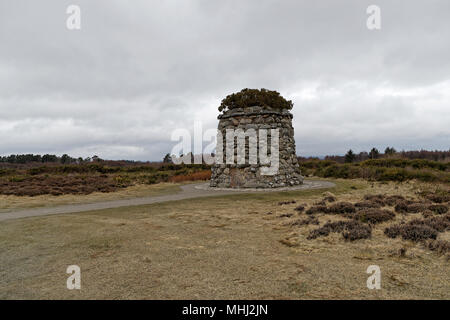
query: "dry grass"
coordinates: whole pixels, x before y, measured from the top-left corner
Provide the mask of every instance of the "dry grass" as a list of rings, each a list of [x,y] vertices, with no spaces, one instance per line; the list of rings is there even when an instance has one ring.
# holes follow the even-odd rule
[[[65,299],[333,299],[450,299],[450,287],[449,260],[419,243],[385,237],[383,230],[385,225],[413,217],[397,214],[393,222],[382,222],[373,229],[371,238],[346,243],[338,232],[312,240],[306,239],[310,231],[318,227],[314,223],[297,225],[292,223],[308,216],[293,210],[300,205],[310,206],[323,198],[324,189],[280,193],[242,194],[212,198],[194,199],[136,207],[114,209],[76,214],[12,220],[0,223],[0,298]],[[399,194],[412,200],[425,185],[413,183],[397,184],[383,184],[358,181],[338,180],[336,188],[330,189],[339,201],[357,202],[367,193]],[[67,276],[66,267],[72,264],[80,265],[82,274],[82,290],[70,291],[65,288]],[[382,276],[381,290],[368,290],[366,268],[373,264],[380,265]],[[320,224],[343,219],[341,215],[317,214]],[[297,202],[279,207],[278,202],[291,200]],[[448,240],[449,236],[448,231],[440,236],[442,240]]]

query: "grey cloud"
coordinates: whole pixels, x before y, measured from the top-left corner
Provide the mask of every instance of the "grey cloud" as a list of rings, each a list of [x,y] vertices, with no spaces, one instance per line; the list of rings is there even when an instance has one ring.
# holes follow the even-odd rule
[[[393,145],[397,148],[434,148],[445,149],[449,148],[450,61],[447,56],[450,51],[450,3],[444,0],[396,2],[384,0],[374,3],[381,7],[382,30],[367,31],[365,10],[373,1],[255,1],[135,1],[131,2],[98,0],[59,1],[45,0],[33,2],[17,0],[1,2],[0,10],[0,135],[0,154],[31,152],[69,152],[75,156],[96,153],[103,157],[157,160],[171,150],[170,133],[177,128],[192,129],[194,119],[202,120],[205,128],[216,127],[217,107],[223,97],[244,87],[276,89],[295,102],[294,117],[298,153],[302,155],[320,155],[345,152],[350,147],[358,151],[375,146]],[[82,30],[69,32],[65,26],[66,8],[71,3],[81,5]]]

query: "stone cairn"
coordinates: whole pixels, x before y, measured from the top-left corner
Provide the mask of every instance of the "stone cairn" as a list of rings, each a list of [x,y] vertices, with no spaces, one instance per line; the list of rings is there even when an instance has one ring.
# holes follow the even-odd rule
[[[212,172],[210,184],[211,187],[225,188],[271,188],[295,186],[303,183],[303,178],[301,174],[295,151],[294,130],[292,126],[292,120],[293,116],[287,109],[273,108],[267,105],[261,106],[237,107],[232,109],[226,110],[218,116],[219,121],[218,128],[219,133],[217,138],[223,138],[222,149],[223,163],[216,161],[212,168]],[[245,142],[245,164],[237,164],[238,144],[236,139],[234,142],[234,163],[227,163],[225,158],[226,154],[226,142],[225,140],[227,129],[241,129],[245,131],[252,129],[259,133],[259,129],[266,129],[269,137],[267,140],[268,157],[270,157],[271,143],[270,129],[278,129],[279,143],[279,167],[275,174],[269,175],[262,174],[262,167],[268,165],[260,162],[259,150],[260,144],[257,145],[258,155],[257,163],[249,164],[249,138]],[[221,155],[218,151],[216,156]],[[261,141],[258,135],[258,142]]]

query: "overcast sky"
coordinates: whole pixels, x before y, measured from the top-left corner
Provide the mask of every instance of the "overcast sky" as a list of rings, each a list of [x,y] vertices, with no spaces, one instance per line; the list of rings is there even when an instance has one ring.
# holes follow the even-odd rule
[[[450,142],[450,1],[416,1],[344,0],[340,1],[192,0],[135,0],[131,1],[93,0],[50,1],[2,0],[0,4],[0,155],[15,153],[52,153],[86,157],[95,155],[108,159],[159,160],[177,143],[170,141],[172,131],[180,127],[192,130],[195,120],[202,121],[204,129],[217,127],[218,106],[224,97],[243,88],[266,88],[279,91],[284,97],[292,100],[297,154],[301,156],[343,154],[350,148],[357,152],[376,147],[394,146],[397,150],[424,149],[449,150]],[[68,30],[66,9],[71,3],[81,7],[81,30]],[[366,8],[373,3],[381,8],[381,30],[368,30]]]

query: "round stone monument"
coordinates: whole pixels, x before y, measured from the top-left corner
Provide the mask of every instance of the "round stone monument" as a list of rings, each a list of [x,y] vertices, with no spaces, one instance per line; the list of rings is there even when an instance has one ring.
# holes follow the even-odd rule
[[[293,105],[291,101],[287,101],[275,91],[252,89],[245,89],[237,93],[228,96],[221,102],[218,129],[218,138],[216,152],[216,160],[212,167],[210,186],[220,188],[272,188],[293,186],[302,184],[303,180],[297,159],[295,149],[294,130],[292,126],[292,120],[293,116],[290,111]]]

